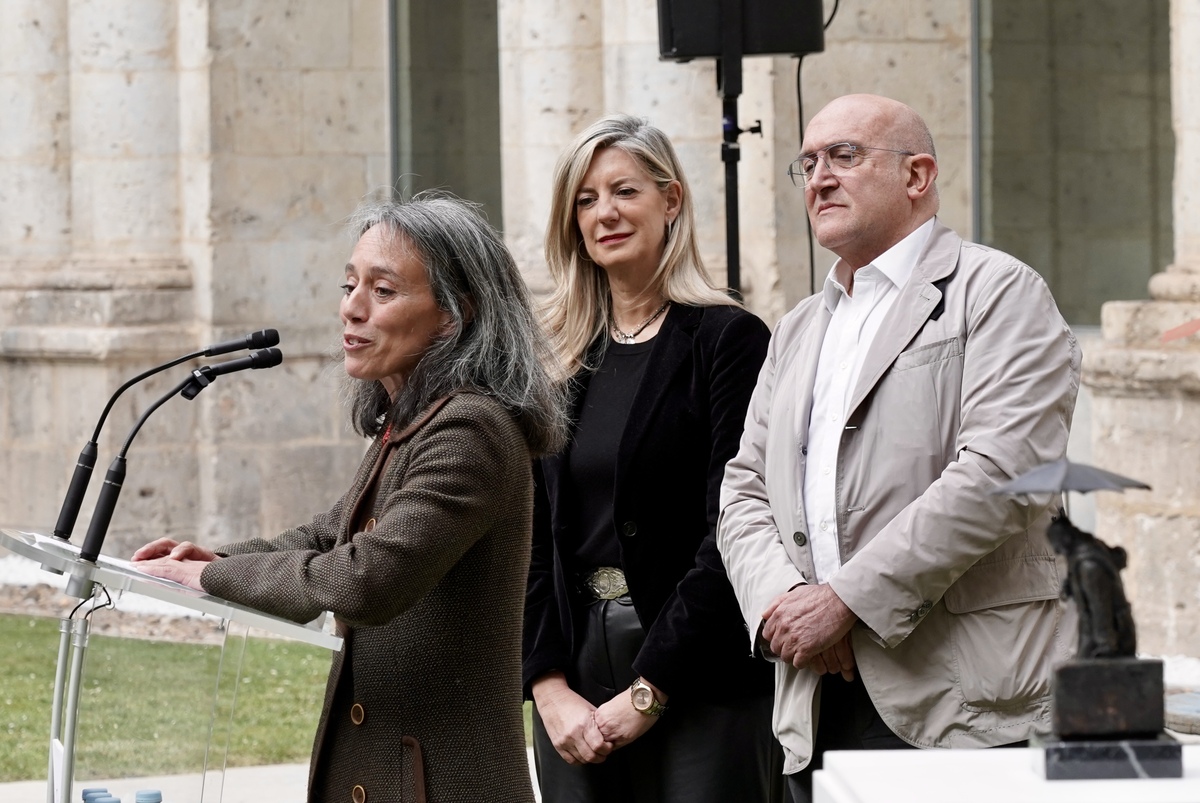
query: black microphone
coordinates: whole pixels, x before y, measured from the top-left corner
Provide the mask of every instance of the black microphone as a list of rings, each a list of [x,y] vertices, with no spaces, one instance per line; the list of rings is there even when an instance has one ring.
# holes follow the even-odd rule
[[[274,329],[263,329],[247,335],[242,338],[228,341],[208,346],[200,356],[216,356],[246,349],[262,349],[275,346],[280,342],[279,333]]]
[[[143,413],[130,432],[118,454],[111,463],[100,491],[89,528],[80,551],[80,558],[94,563],[100,552],[126,475],[126,454],[134,438],[150,415],[168,400],[177,394],[191,400],[217,376],[242,370],[275,367],[283,361],[283,353],[277,349],[270,348],[253,352],[246,357],[196,369],[178,385],[159,399]]]
[[[278,366],[283,360],[283,354],[279,349],[270,348],[251,352],[248,356],[213,365],[203,366],[194,370],[188,383],[183,386],[180,392],[186,399],[192,399],[216,377],[227,374],[249,369],[260,369]]]
[[[70,539],[96,461],[98,450],[97,444],[101,430],[112,407],[123,392],[133,385],[164,370],[197,357],[215,356],[246,348],[261,348],[278,345],[279,333],[273,329],[263,329],[238,339],[215,344],[160,365],[136,376],[119,387],[109,400],[98,421],[91,439],[81,451],[58,517],[53,533],[55,537],[65,541]]]

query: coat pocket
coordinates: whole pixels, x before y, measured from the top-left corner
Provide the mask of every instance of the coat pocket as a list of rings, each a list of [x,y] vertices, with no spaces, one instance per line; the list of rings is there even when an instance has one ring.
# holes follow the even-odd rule
[[[962,695],[964,708],[974,712],[1013,711],[1040,704],[1049,697],[1053,665],[1065,655],[1059,633],[1061,608],[1056,598],[976,610],[950,616],[958,687]]]
[[[403,736],[401,740],[402,748],[402,785],[400,801],[414,801],[418,803],[426,803],[426,796],[424,778],[423,756],[419,742],[412,736]]]
[[[949,614],[958,678],[964,708],[974,711],[995,711],[1019,709],[1049,697],[1052,665],[1065,654],[1059,630],[1062,608],[1058,600],[1060,585],[1059,567],[1053,555],[1026,555],[995,560],[990,556],[971,567],[945,593],[943,601]],[[1012,549],[1024,548],[1017,542],[1013,542]]]
[[[891,369],[893,373],[909,370],[934,363],[953,359],[961,361],[963,353],[963,344],[958,336],[941,341],[916,347],[903,352],[896,357]]]

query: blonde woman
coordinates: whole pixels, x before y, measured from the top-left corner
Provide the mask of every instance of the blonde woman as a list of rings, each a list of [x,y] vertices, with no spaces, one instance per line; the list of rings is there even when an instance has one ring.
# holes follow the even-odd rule
[[[769,664],[750,658],[743,621],[714,543],[718,495],[726,461],[736,452],[747,406],[770,336],[766,326],[710,282],[698,252],[690,191],[674,150],[662,131],[627,115],[612,115],[594,123],[561,155],[555,175],[545,252],[557,287],[548,304],[547,319],[563,377],[572,386],[572,436],[565,451],[537,463],[533,554],[525,617],[524,683],[535,704],[535,754],[543,801],[677,801],[780,800],[782,757],[770,731],[773,677]]]

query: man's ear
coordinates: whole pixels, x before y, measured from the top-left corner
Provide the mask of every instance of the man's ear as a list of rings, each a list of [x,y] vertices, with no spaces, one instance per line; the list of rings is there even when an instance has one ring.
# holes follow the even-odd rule
[[[910,158],[910,163],[906,187],[909,197],[914,201],[927,195],[932,191],[938,172],[938,166],[935,158],[929,154],[917,154]]]

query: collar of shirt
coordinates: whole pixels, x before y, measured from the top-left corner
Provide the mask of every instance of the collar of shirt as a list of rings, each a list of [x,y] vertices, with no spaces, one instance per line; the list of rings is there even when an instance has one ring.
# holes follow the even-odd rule
[[[872,267],[899,289],[903,288],[911,276],[920,255],[924,249],[931,234],[936,219],[934,216],[860,270],[865,271]],[[823,301],[829,312],[833,312],[841,298],[848,295],[844,286],[836,279],[838,267],[842,264],[840,259],[833,264],[828,274],[823,287]]]

